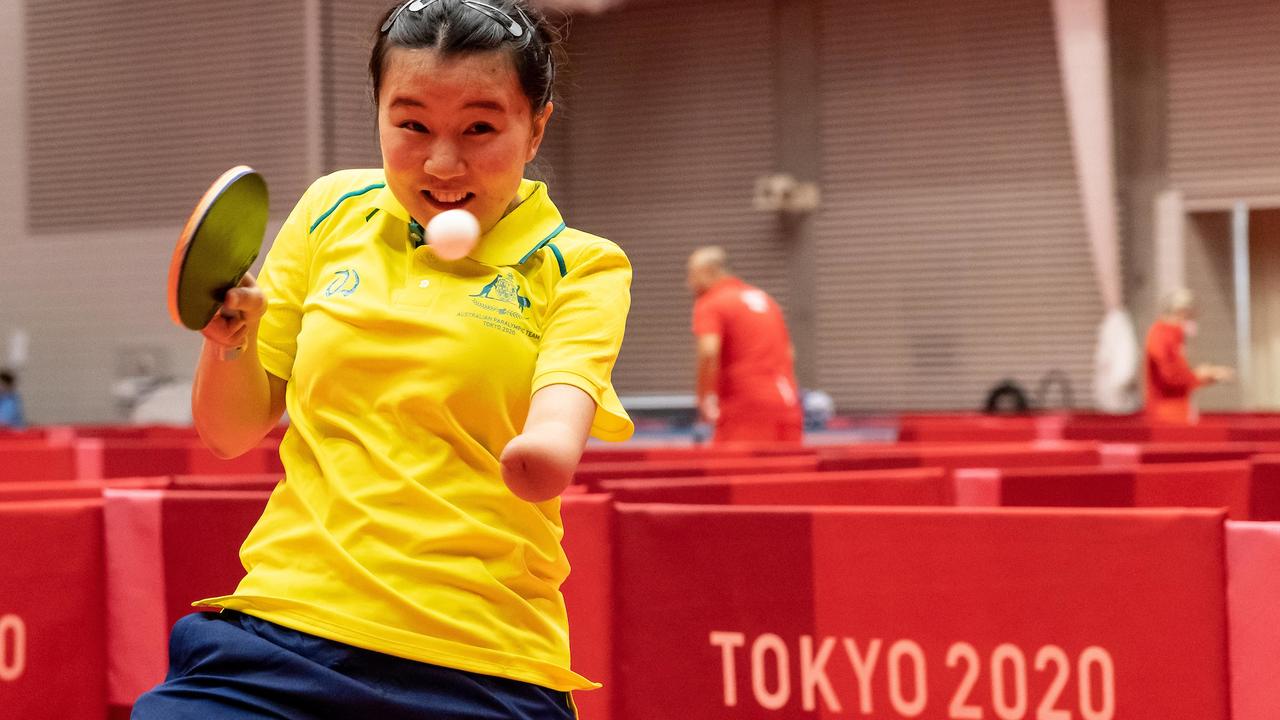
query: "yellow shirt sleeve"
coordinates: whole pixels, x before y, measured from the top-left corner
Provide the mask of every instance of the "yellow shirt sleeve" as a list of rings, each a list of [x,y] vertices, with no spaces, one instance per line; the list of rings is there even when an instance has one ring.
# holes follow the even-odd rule
[[[626,413],[612,385],[611,375],[623,338],[630,301],[631,265],[620,247],[609,241],[595,239],[565,259],[566,272],[557,285],[546,318],[532,385],[532,393],[552,384],[566,384],[580,388],[594,399],[597,406],[591,430],[593,436],[603,440],[618,441],[630,438],[635,427]]]
[[[258,342],[259,359],[267,372],[286,380],[290,378],[297,349],[297,339],[301,326],[303,303],[309,290],[310,258],[310,230],[312,199],[317,189],[318,180],[303,196],[281,227],[267,255],[258,279],[268,302],[268,307],[259,327]]]

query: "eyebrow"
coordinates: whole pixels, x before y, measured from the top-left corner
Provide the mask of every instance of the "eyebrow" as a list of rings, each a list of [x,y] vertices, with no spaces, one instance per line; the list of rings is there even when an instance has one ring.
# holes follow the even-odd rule
[[[463,109],[472,109],[489,110],[497,112],[504,112],[506,108],[502,103],[492,100],[475,100],[464,105]],[[394,108],[401,107],[426,108],[426,104],[414,98],[401,96],[396,98],[390,103],[390,107]]]

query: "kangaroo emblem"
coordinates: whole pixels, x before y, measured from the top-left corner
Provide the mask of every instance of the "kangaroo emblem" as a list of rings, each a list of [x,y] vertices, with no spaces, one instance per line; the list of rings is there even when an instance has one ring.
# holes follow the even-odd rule
[[[481,297],[516,305],[522,310],[531,307],[531,301],[526,297],[519,294],[519,287],[511,277],[498,273],[494,278],[472,297]]]

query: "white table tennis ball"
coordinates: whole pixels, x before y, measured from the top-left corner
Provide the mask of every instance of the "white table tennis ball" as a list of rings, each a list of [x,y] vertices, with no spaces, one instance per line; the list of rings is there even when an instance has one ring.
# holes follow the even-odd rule
[[[478,220],[469,211],[462,209],[455,209],[442,212],[432,218],[428,223],[425,230],[427,244],[441,259],[450,261],[460,259],[468,255],[478,242],[480,231]]]

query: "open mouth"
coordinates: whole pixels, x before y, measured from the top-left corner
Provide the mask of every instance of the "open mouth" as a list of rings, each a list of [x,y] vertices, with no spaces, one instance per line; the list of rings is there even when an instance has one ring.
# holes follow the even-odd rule
[[[475,197],[474,193],[466,192],[453,192],[424,190],[420,192],[425,200],[434,208],[441,211],[465,207],[468,202]]]

